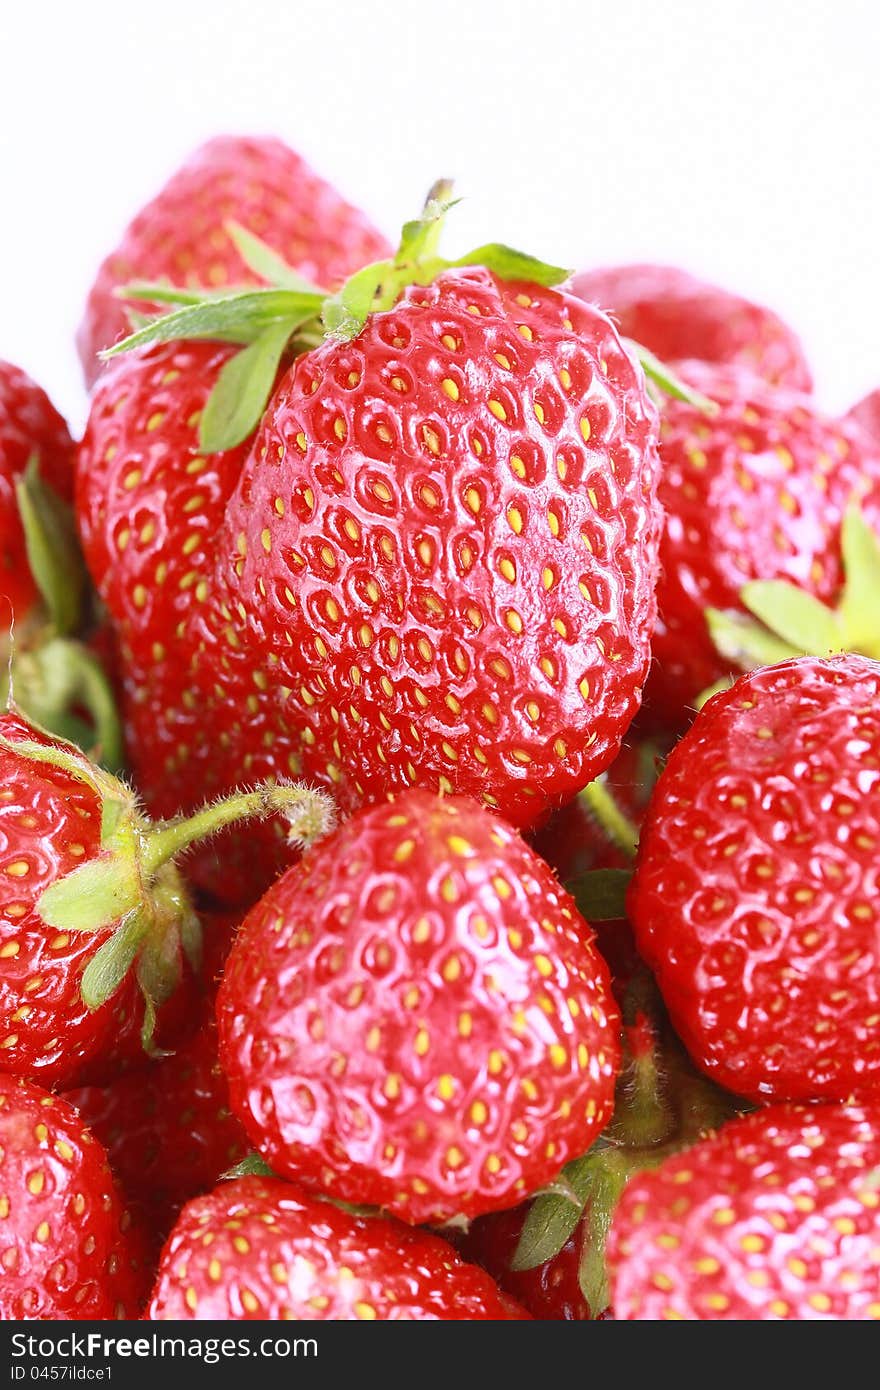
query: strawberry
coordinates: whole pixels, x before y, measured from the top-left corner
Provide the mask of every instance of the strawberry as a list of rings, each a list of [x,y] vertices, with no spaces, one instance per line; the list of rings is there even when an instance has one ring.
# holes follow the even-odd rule
[[[374,314],[353,343],[330,342],[299,358],[276,392],[226,513],[206,664],[241,707],[248,693],[272,730],[298,731],[303,773],[330,787],[345,811],[414,784],[480,798],[516,825],[534,824],[609,764],[639,703],[652,625],[656,527],[653,415],[640,374],[605,318],[565,294],[501,280],[480,269],[444,273],[431,286],[408,289],[393,311]],[[242,760],[263,735],[240,717],[230,732]],[[222,636],[235,612],[243,615],[245,641],[230,653]]]
[[[880,1288],[877,1251],[880,1240],[880,1105],[774,1105],[727,1124],[720,1132],[631,1181],[614,1216],[607,1247],[613,1278],[615,1317],[628,1320],[880,1319]]]
[[[126,333],[129,324],[122,304],[113,291],[131,281],[164,280],[172,285],[216,288],[253,281],[226,226],[231,219],[246,226],[292,263],[306,278],[335,286],[360,265],[388,253],[385,239],[299,156],[277,139],[245,136],[218,136],[196,150],[164,187],[133,219],[117,248],[103,262],[91,290],[76,341],[89,386],[99,373],[98,354]]]
[[[112,1180],[106,1154],[70,1105],[23,1078],[3,1074],[0,1083],[0,1318],[17,1320],[130,1318],[138,1316],[147,1271],[134,1263],[138,1246]]]
[[[352,816],[327,842],[285,873],[247,917],[233,947],[218,995],[221,1063],[229,1076],[232,1105],[272,1171],[347,1201],[377,1205],[412,1222],[438,1222],[513,1205],[588,1146],[609,1115],[618,1056],[617,1017],[606,966],[592,944],[592,934],[547,867],[505,823],[471,801],[416,790]]]
[[[588,302],[599,306],[613,317],[623,335],[635,339],[667,362],[690,358],[742,367],[772,384],[806,392],[812,389],[812,377],[797,336],[774,312],[672,267],[646,264],[633,264],[581,272],[573,280],[573,291]]]
[[[740,661],[748,593],[757,581],[787,581],[824,603],[838,597],[843,582],[841,525],[848,507],[858,500],[872,526],[880,520],[880,449],[854,425],[824,417],[803,397],[764,386],[739,369],[688,363],[681,369],[688,380],[721,407],[715,417],[706,417],[684,402],[671,399],[664,403],[661,422],[662,473],[659,494],[667,514],[660,550],[661,576],[657,589],[658,619],[653,645],[655,662],[646,693],[647,714],[654,724],[680,730],[701,693],[726,676]],[[746,665],[764,664],[792,651],[755,643]]]
[[[755,1101],[866,1098],[880,1096],[878,930],[880,903],[876,872],[880,821],[880,663],[853,654],[829,659],[801,658],[758,670],[710,700],[672,753],[652,795],[627,903],[640,952],[653,968],[674,1024],[695,1062],[722,1085]]]
[[[166,1246],[146,1315],[149,1320],[283,1320],[508,1320],[528,1317],[501,1293],[486,1273],[464,1262],[440,1237],[382,1218],[356,1216],[332,1204],[314,1199],[295,1185],[268,1178],[250,1177],[222,1183],[213,1193],[187,1204]]]
[[[34,1075],[49,1084],[72,1084],[92,1068],[118,1064],[151,1049],[157,1011],[167,1004],[171,1020],[179,1021],[186,997],[176,992],[190,982],[198,959],[198,926],[173,857],[199,836],[211,833],[239,814],[260,815],[286,805],[306,837],[323,832],[330,820],[326,800],[298,786],[266,787],[208,808],[188,822],[147,824],[128,788],[66,744],[53,741],[14,712],[0,714],[0,980],[0,1045],[6,1070]]]

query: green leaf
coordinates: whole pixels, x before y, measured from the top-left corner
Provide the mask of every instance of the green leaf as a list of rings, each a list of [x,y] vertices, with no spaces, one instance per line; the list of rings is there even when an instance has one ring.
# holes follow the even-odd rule
[[[78,543],[72,510],[40,476],[38,457],[34,455],[15,485],[16,499],[24,533],[28,562],[56,633],[63,635],[73,632],[81,625],[87,585],[85,566]]]
[[[566,883],[566,888],[575,900],[579,912],[588,921],[618,920],[626,917],[626,892],[633,873],[628,869],[597,869],[589,871]]]
[[[807,592],[784,580],[748,582],[741,590],[740,597],[749,611],[773,633],[800,654],[826,655],[842,648],[842,633],[836,614]]]
[[[231,220],[225,223],[225,228],[244,262],[253,273],[270,285],[291,289],[298,292],[326,297],[328,292],[313,284],[297,273],[282,257],[263,241],[239,223]]]
[[[484,266],[502,279],[512,281],[524,281],[547,287],[558,285],[568,279],[573,272],[569,269],[548,264],[528,254],[499,243],[489,243],[470,252],[449,264],[456,267],[477,265]]]
[[[279,320],[295,320],[299,322],[319,312],[322,306],[322,297],[283,289],[256,289],[237,292],[207,301],[187,305],[153,321],[149,325],[126,338],[101,354],[102,358],[109,358],[130,350],[151,344],[187,339],[212,339],[237,342],[252,342],[268,327]]]
[[[141,905],[142,887],[134,858],[117,854],[107,854],[86,862],[44,890],[36,905],[38,914],[46,924],[58,930],[90,932],[112,925]]]
[[[710,635],[719,654],[732,664],[747,671],[760,666],[771,665],[802,653],[770,632],[745,614],[728,612],[710,608],[704,612]]]
[[[451,180],[441,179],[436,181],[430,190],[420,217],[407,222],[402,228],[399,246],[394,259],[395,267],[400,268],[417,266],[436,256],[446,214],[459,200],[451,198],[453,184]]]
[[[635,353],[648,380],[656,386],[666,395],[689,404],[704,414],[711,415],[717,414],[719,408],[717,404],[689,386],[664,363],[646,348],[633,340],[624,340]]]
[[[134,910],[126,916],[117,930],[99,949],[84,970],[81,985],[81,997],[88,1008],[94,1010],[101,1007],[112,995],[122,982],[134,963],[147,928],[147,914]]]
[[[130,301],[157,304],[168,304],[184,306],[210,302],[229,296],[233,291],[227,286],[220,289],[207,289],[199,287],[182,287],[163,282],[136,282],[116,287],[113,292],[115,297]],[[246,287],[240,287],[240,293]]]
[[[276,1177],[275,1173],[260,1155],[256,1153],[251,1153],[238,1163],[224,1172],[221,1176],[220,1181],[232,1180],[249,1176],[257,1176]]]
[[[559,1253],[577,1226],[582,1214],[589,1193],[594,1165],[591,1153],[568,1164],[553,1187],[539,1194],[532,1203],[522,1229],[516,1250],[511,1261],[512,1271],[522,1271],[539,1266]]]
[[[269,325],[254,341],[227,361],[220,373],[203,410],[199,428],[199,448],[208,454],[235,448],[252,433],[262,417],[274,384],[280,361],[291,335],[303,320],[283,319]]]
[[[876,658],[880,657],[880,538],[866,520],[857,504],[853,504],[845,511],[841,536],[845,583],[839,606],[839,612],[845,647]]]
[[[381,285],[393,267],[391,261],[381,261],[370,264],[349,278],[338,293],[330,297],[324,302],[322,315],[324,326],[328,334],[340,341],[347,341],[357,336],[374,306],[374,302]]]

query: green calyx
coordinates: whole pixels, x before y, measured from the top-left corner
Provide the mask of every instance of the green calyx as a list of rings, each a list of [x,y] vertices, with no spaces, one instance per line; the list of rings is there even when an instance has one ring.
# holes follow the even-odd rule
[[[734,666],[746,671],[803,655],[826,656],[849,650],[880,660],[880,538],[865,519],[858,504],[854,502],[846,509],[841,528],[841,551],[845,582],[837,605],[831,608],[804,590],[785,580],[754,581],[745,585],[739,594],[746,613],[707,609],[706,621],[717,651]],[[702,705],[716,687],[699,698]]]
[[[604,1249],[615,1207],[628,1181],[637,1173],[659,1165],[666,1157],[702,1139],[743,1107],[695,1071],[664,1020],[655,1025],[651,1019],[661,1012],[648,974],[633,981],[623,1013],[632,1020],[624,1029],[624,1064],[619,1077],[614,1119],[586,1155],[569,1163],[554,1182],[541,1191],[533,1200],[511,1263],[512,1270],[532,1269],[556,1257],[582,1223],[579,1275],[582,1292],[593,1317],[605,1310],[611,1301]]]
[[[438,246],[446,214],[454,205],[451,181],[441,179],[432,187],[420,217],[404,224],[396,255],[357,270],[335,294],[307,282],[274,251],[246,229],[231,221],[225,226],[245,264],[264,287],[215,290],[182,289],[166,284],[130,284],[116,292],[131,303],[167,306],[169,312],[149,320],[130,310],[136,331],[101,355],[105,359],[142,346],[185,339],[210,339],[240,344],[241,350],[222,370],[200,419],[200,449],[214,453],[237,446],[250,436],[263,414],[282,361],[311,348],[328,338],[343,342],[357,337],[371,314],[391,309],[407,286],[431,284],[444,270],[482,265],[502,279],[550,287],[563,283],[572,273],[500,243],[488,243],[452,261],[439,255]],[[637,348],[646,376],[663,390],[709,410],[715,408],[679,381],[655,357]]]
[[[41,477],[38,458],[33,456],[14,487],[25,540],[28,565],[40,595],[41,606],[21,624],[0,635],[0,703],[7,707],[13,699],[36,724],[83,748],[111,769],[121,767],[123,757],[122,732],[110,683],[98,659],[76,635],[88,627],[91,619],[89,586],[71,509]]]
[[[300,783],[266,783],[204,807],[192,816],[153,824],[143,816],[134,794],[123,782],[92,763],[72,745],[0,738],[0,746],[8,753],[59,769],[90,788],[99,799],[102,815],[99,853],[47,887],[35,905],[45,925],[60,931],[91,933],[111,931],[88,962],[82,977],[82,999],[91,1010],[103,1006],[133,968],[145,1002],[144,1047],[150,1051],[157,1010],[179,985],[183,957],[198,969],[200,954],[200,928],[174,860],[188,848],[235,822],[278,814],[287,822],[289,843],[302,849],[324,836],[335,824],[334,804],[326,794]]]

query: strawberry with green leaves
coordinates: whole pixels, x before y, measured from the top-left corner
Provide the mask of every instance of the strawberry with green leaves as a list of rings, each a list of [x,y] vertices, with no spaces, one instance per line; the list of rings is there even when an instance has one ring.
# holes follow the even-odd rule
[[[335,286],[365,262],[388,253],[387,243],[362,214],[313,171],[303,159],[278,139],[252,136],[218,136],[197,149],[128,226],[118,247],[103,261],[89,297],[76,341],[89,386],[99,372],[98,354],[127,333],[129,324],[124,305],[114,292],[133,281],[163,281],[172,286],[218,289],[248,281],[251,277],[226,226],[231,220],[245,225],[308,278]]]
[[[139,1241],[115,1187],[106,1154],[70,1104],[20,1077],[4,1074],[0,1078],[0,1318],[6,1320],[87,1320],[137,1317],[148,1290],[149,1270],[140,1261]]]
[[[410,1222],[440,1222],[514,1205],[587,1147],[609,1118],[618,1054],[618,1017],[606,965],[595,948],[591,931],[549,870],[508,825],[472,801],[414,790],[389,803],[360,811],[278,880],[245,920],[230,956],[218,996],[221,1062],[228,1076],[233,1107],[271,1170],[333,1197],[382,1207]]]
[[[754,671],[711,699],[673,751],[652,795],[627,903],[640,951],[655,975],[675,1026],[695,1063],[719,1083],[752,1101],[876,1098],[880,1095],[880,890],[876,873],[880,838],[880,663],[852,654],[826,659],[803,657]]]
[[[186,1206],[164,1250],[146,1317],[150,1320],[524,1320],[528,1315],[502,1294],[487,1274],[464,1261],[439,1237],[381,1217],[361,1217],[330,1203],[316,1199],[294,1184],[253,1176],[229,1181]]]
[[[772,310],[705,282],[680,269],[663,265],[633,264],[582,272],[573,279],[573,292],[609,313],[624,335],[637,341],[668,362],[692,359],[741,367],[769,383],[808,393],[812,388],[812,377],[797,336]]]
[[[856,425],[824,416],[803,396],[765,386],[740,369],[692,362],[680,366],[685,379],[719,405],[715,415],[701,414],[686,402],[668,398],[662,409],[660,498],[666,510],[657,593],[658,619],[653,641],[654,665],[646,691],[646,718],[675,731],[684,726],[702,694],[738,668],[751,668],[806,651],[819,655],[854,646],[867,651],[865,627],[876,633],[877,578],[871,543],[862,534],[880,527],[880,448]],[[824,606],[842,602],[843,618],[830,615]]]
[[[631,1181],[614,1216],[608,1244],[616,1318],[628,1320],[880,1320],[880,1287],[877,1250],[880,1238],[880,1105],[864,1105],[772,1106],[726,1124],[719,1132]]]
[[[76,749],[49,738],[13,711],[0,714],[0,1048],[7,1071],[38,1077],[46,1084],[74,1084],[80,1077],[114,1069],[155,1049],[154,1034],[165,1024],[182,1023],[187,988],[199,966],[199,927],[173,857],[198,838],[209,835],[235,817],[285,812],[301,842],[325,831],[333,816],[326,797],[297,785],[266,786],[207,808],[187,822],[148,823],[128,787],[90,762]]]
[[[288,340],[301,347],[327,333],[321,344],[301,353],[275,391],[224,515],[208,597],[192,618],[205,728],[222,728],[228,776],[239,781],[250,761],[289,759],[291,738],[303,773],[331,787],[346,811],[414,784],[472,795],[521,826],[536,823],[610,762],[638,706],[649,654],[659,514],[656,504],[655,414],[640,367],[604,316],[552,285],[565,272],[492,245],[450,264],[435,251],[446,193],[439,189],[422,220],[407,225],[397,258],[364,269],[330,300],[312,292],[251,241],[242,245],[281,287],[192,302],[131,338],[129,346],[212,333],[250,339],[210,401],[211,421],[230,420],[208,442],[233,445],[260,414]]]

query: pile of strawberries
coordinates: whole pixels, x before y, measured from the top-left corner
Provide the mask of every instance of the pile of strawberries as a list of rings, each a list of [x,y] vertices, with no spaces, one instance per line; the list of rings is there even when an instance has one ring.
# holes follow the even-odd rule
[[[774,313],[666,267],[636,266],[574,275],[497,243],[447,261],[438,246],[451,188],[440,182],[394,248],[281,142],[225,137],[203,146],[140,213],[98,272],[78,339],[92,407],[78,446],[38,385],[0,362],[0,1113],[0,1316],[5,1318],[294,1319],[880,1319],[880,393],[838,420],[821,413],[798,340]]]

